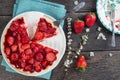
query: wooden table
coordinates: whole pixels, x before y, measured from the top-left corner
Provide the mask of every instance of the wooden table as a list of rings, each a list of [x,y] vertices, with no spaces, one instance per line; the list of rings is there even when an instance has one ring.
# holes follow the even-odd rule
[[[114,48],[113,48],[110,46],[111,32],[105,29],[99,20],[98,18],[97,21],[94,26],[90,28],[89,37],[88,41],[83,50],[82,53],[87,58],[88,66],[86,72],[80,72],[74,69],[75,67],[73,63],[71,70],[70,68],[67,75],[65,75],[63,64],[65,60],[66,56],[66,53],[60,63],[53,71],[51,78],[51,80],[63,80],[64,77],[66,78],[64,80],[120,80],[120,43],[120,39],[119,35],[116,35],[116,42],[117,46]],[[0,35],[2,32],[5,27],[5,26],[12,17],[14,0],[0,0]],[[0,66],[0,80],[45,80],[45,79],[33,77],[29,77],[14,73],[7,72],[3,66]],[[81,1],[85,1],[86,3],[85,7],[80,10],[79,12],[75,13],[71,16],[68,16],[73,18],[73,21],[78,18],[78,17],[83,19],[86,13],[91,12],[91,11],[96,12],[96,0],[79,0],[79,2]],[[76,0],[47,0],[49,1],[58,3],[66,5],[67,13],[69,15],[69,11],[74,7],[74,1]],[[81,33],[83,34],[77,35],[74,32],[72,35],[73,42],[72,46],[75,48],[78,48],[81,35],[82,35],[86,32]],[[107,40],[106,41],[102,40],[97,40],[96,37],[97,37],[99,33],[97,30],[98,26],[102,27],[102,31],[101,31],[107,38]],[[91,51],[95,52],[95,56],[90,58],[89,53]],[[65,23],[64,30],[65,34],[67,32],[67,28],[66,30],[67,25]],[[2,60],[2,56],[0,52],[0,63]],[[112,53],[113,55],[111,58],[108,53]],[[1,38],[1,35],[0,36]]]

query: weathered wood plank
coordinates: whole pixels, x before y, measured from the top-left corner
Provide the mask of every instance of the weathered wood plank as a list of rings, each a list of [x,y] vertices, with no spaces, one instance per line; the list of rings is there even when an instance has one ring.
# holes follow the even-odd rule
[[[5,15],[12,15],[13,9],[13,5],[15,0],[0,0],[0,16]]]
[[[120,72],[120,66],[119,68],[120,64],[120,57],[119,59],[120,55],[120,51],[111,52],[113,55],[111,58],[109,55],[110,52],[109,51],[104,51],[106,52],[102,51],[104,52],[95,52],[95,56],[93,57],[89,57],[89,53],[85,52],[86,53],[81,53],[85,55],[87,59],[88,65],[86,72],[77,72],[79,71],[75,70],[75,66],[73,65],[72,69],[69,69],[71,70],[67,73],[69,74],[67,75],[65,80],[120,80],[120,74],[119,76]]]
[[[12,15],[13,11],[13,7],[15,2],[15,0],[0,0],[0,15]],[[75,6],[74,4],[74,0],[47,0],[49,1],[62,4],[65,5],[66,8],[68,12]],[[80,10],[80,12],[83,11],[81,12],[86,11],[95,11],[96,1],[97,0],[84,0],[86,3],[85,7]],[[80,3],[82,0],[79,0]]]
[[[60,63],[53,71],[51,78],[51,80],[63,80],[64,74],[65,76],[65,80],[90,80],[88,79],[93,80],[120,80],[120,75],[119,77],[120,71],[120,51],[102,51],[104,52],[95,51],[95,55],[94,57],[90,57],[89,54],[89,52],[84,52],[80,53],[83,54],[86,58],[88,65],[86,72],[81,72],[76,70],[75,67],[75,61],[77,60],[74,60],[74,63],[73,63],[71,68],[69,70],[67,75],[65,75],[63,64],[65,60],[66,56],[66,55],[65,53],[64,57]],[[0,72],[1,72],[0,76],[0,80],[13,80],[11,79],[18,80],[35,80],[33,79],[38,80],[46,80],[44,79],[32,77],[29,77],[18,74],[12,73],[5,71],[5,68],[1,66],[0,67]],[[111,58],[109,55],[109,53],[112,53],[113,55]],[[0,55],[0,62],[2,61],[2,57]]]
[[[9,21],[12,17],[10,16],[0,16],[0,38],[5,27]]]

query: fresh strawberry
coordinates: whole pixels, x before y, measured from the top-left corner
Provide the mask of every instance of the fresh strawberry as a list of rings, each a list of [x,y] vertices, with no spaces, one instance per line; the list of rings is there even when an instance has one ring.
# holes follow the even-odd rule
[[[11,52],[10,48],[6,48],[5,51],[7,56],[10,55],[10,51]]]
[[[35,59],[39,61],[42,61],[44,57],[43,57],[42,53],[38,53],[35,55]]]
[[[13,61],[17,61],[19,56],[18,55],[17,53],[12,53],[11,56],[11,60]]]
[[[9,45],[12,45],[14,42],[14,38],[12,36],[8,36],[10,37],[7,37],[7,41]]]
[[[47,53],[46,56],[46,60],[51,62],[55,60],[56,59],[56,55],[54,53],[50,52],[51,53]]]
[[[11,48],[12,52],[17,51],[18,46],[14,44],[14,45],[11,46]]]
[[[85,71],[86,67],[87,67],[87,63],[84,56],[80,56],[78,59],[76,65],[78,70],[79,69]]]
[[[89,27],[93,26],[95,24],[96,18],[96,14],[93,12],[91,12],[85,15],[85,24]]]
[[[74,30],[76,34],[78,34],[82,32],[83,30],[85,25],[84,21],[80,20],[75,20],[74,23]]]

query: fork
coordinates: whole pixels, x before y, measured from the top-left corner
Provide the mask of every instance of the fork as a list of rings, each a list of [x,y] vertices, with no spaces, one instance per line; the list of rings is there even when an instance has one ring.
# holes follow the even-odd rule
[[[71,13],[74,13],[78,11],[83,7],[85,6],[85,2],[80,2],[79,4],[72,9],[73,10],[69,12]],[[64,17],[53,22],[54,25],[59,26],[62,21],[68,16],[66,14]]]
[[[115,14],[115,6],[112,6],[111,4],[110,16],[111,22],[112,32],[111,45],[113,47],[117,46],[116,45],[115,38],[114,28],[115,24],[114,26]]]

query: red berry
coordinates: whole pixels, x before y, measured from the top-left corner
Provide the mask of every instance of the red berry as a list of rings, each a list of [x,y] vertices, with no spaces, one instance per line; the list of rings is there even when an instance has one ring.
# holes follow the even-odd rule
[[[9,49],[11,48],[7,48],[6,47],[5,52],[7,56],[10,55],[11,50]]]
[[[39,66],[35,66],[35,70],[36,72],[40,72],[41,70],[40,64]]]
[[[87,67],[87,63],[84,56],[80,56],[77,61],[76,65],[78,69],[86,70],[84,69]]]
[[[42,63],[42,68],[45,69],[47,67],[48,63],[49,62],[45,60],[43,61],[42,61],[41,65]]]
[[[19,57],[17,53],[12,53],[11,56],[11,60],[13,61],[17,61]]]
[[[44,33],[39,32],[35,33],[35,35],[33,39],[34,40],[39,40],[43,39],[44,35],[42,34]]]
[[[38,26],[40,31],[45,32],[47,30],[47,26],[46,22],[41,22],[41,24],[40,22]]]
[[[14,42],[14,38],[12,36],[8,36],[10,37],[7,37],[7,41],[9,45],[12,45]]]
[[[12,45],[11,48],[12,52],[17,51],[18,46],[16,45]]]
[[[26,49],[30,48],[30,44],[23,44],[22,43],[21,48],[25,50]]]
[[[75,20],[74,23],[74,30],[76,34],[78,34],[82,32],[84,28],[85,24],[84,25],[84,21],[80,20]]]
[[[50,52],[51,53],[47,53],[46,56],[46,60],[51,62],[55,60],[56,59],[56,55],[54,53]]]
[[[89,27],[93,26],[94,25],[96,20],[96,16],[94,12],[91,12],[85,15],[85,24]]]
[[[42,53],[38,53],[35,55],[35,59],[39,61],[42,61],[44,57],[43,57]]]
[[[30,48],[28,49],[27,49],[23,52],[27,55],[32,55],[32,50]]]
[[[30,59],[29,59],[28,63],[33,64],[34,64],[34,59],[32,58]]]
[[[24,68],[25,71],[30,71],[32,69],[32,65],[26,65]]]

